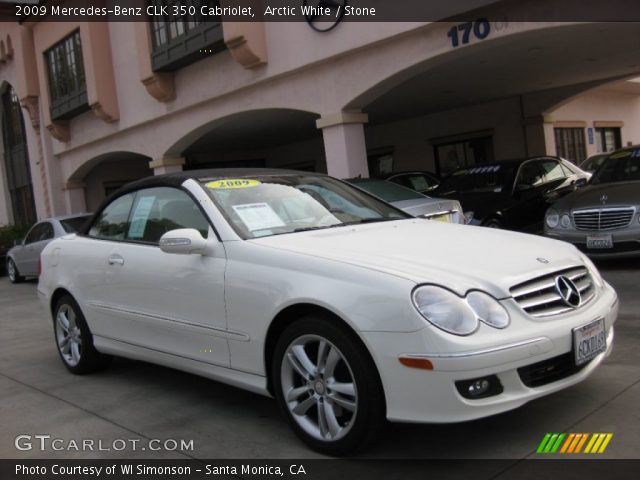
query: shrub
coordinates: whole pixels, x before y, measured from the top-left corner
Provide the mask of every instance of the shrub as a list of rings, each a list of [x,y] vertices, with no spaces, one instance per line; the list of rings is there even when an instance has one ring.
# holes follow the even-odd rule
[[[0,226],[0,257],[4,257],[7,251],[14,246],[15,240],[21,240],[25,235],[29,227],[18,225],[14,226],[8,225],[10,226]]]

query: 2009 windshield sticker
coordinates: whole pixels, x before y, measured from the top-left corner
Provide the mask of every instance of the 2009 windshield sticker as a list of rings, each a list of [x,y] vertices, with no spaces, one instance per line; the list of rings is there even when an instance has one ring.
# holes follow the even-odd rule
[[[206,187],[210,189],[237,189],[254,187],[262,184],[260,181],[251,179],[225,179],[223,180],[211,181],[206,184]]]

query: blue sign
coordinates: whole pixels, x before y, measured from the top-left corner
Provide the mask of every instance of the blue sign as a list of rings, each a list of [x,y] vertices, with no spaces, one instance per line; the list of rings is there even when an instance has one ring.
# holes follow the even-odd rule
[[[588,143],[589,145],[593,145],[594,143],[594,129],[590,127],[587,129],[588,137]]]

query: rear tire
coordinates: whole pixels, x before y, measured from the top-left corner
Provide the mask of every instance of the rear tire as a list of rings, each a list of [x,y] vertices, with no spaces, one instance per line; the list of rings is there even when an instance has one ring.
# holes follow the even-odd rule
[[[6,268],[7,266],[7,274],[11,283],[15,284],[24,282],[25,277],[21,276],[13,259],[8,258]]]
[[[58,352],[66,368],[74,374],[87,374],[106,367],[111,360],[110,356],[99,353],[93,345],[93,338],[83,314],[75,300],[69,295],[63,295],[56,304],[53,317],[54,325],[54,335]]]
[[[276,400],[297,436],[314,450],[330,455],[339,456],[361,449],[372,443],[386,424],[384,392],[375,366],[367,351],[353,336],[353,332],[332,322],[330,318],[320,315],[308,315],[291,325],[283,332],[276,345],[271,370]]]

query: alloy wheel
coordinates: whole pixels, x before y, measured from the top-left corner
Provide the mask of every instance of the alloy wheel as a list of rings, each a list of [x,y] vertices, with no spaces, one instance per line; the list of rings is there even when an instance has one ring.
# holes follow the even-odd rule
[[[8,276],[11,282],[15,284],[16,278],[16,268],[12,260],[7,261],[7,270]]]
[[[346,436],[354,424],[358,410],[358,393],[352,370],[343,353],[333,343],[318,335],[303,335],[292,342],[287,348],[281,364],[281,386],[286,405],[294,420],[309,436],[324,441],[335,441]]]
[[[77,323],[77,317],[73,308],[70,305],[64,304],[59,307],[56,317],[56,337],[58,348],[65,363],[72,367],[77,366],[82,357],[82,337],[80,328]]]

